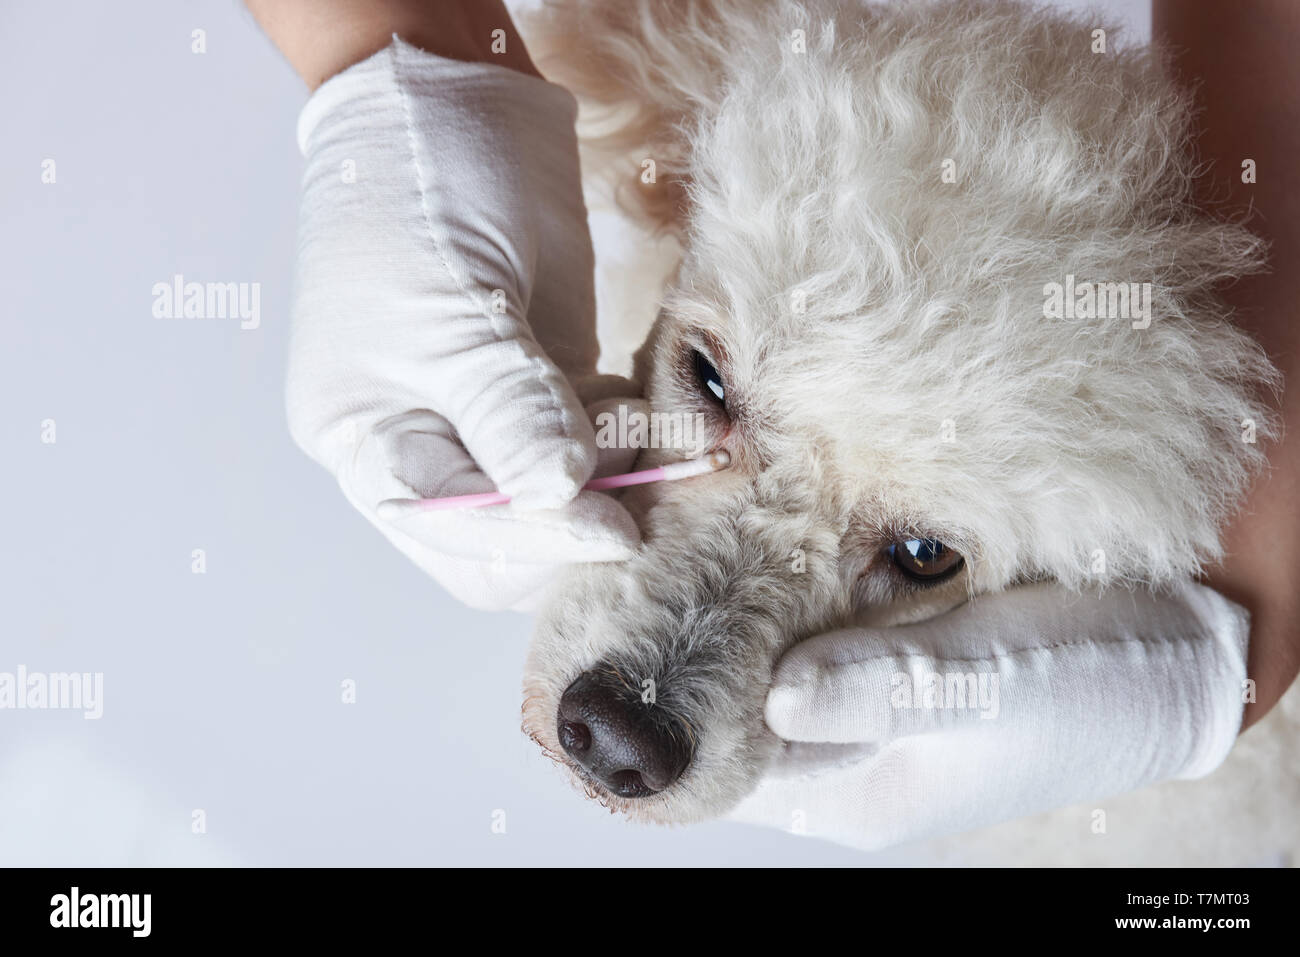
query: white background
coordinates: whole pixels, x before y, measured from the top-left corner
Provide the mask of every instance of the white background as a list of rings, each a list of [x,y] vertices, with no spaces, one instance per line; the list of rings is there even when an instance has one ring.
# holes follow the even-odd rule
[[[235,0],[46,3],[5,1],[0,8],[0,223],[0,297],[4,334],[0,354],[0,488],[0,669],[104,673],[104,717],[90,722],[78,712],[0,710],[0,864],[56,865],[233,864],[856,864],[924,861],[918,850],[870,856],[788,835],[725,823],[667,830],[630,824],[585,801],[519,732],[520,676],[531,623],[520,615],[479,613],[457,606],[348,507],[328,476],[296,449],[285,432],[282,395],[299,168],[293,129],[305,90]],[[261,327],[242,331],[236,321],[155,319],[150,288],[178,273],[190,280],[261,283]],[[1105,4],[1146,34],[1147,1]],[[340,682],[357,681],[357,704],[340,704]],[[190,53],[194,28],[207,30],[207,54]],[[207,574],[191,574],[192,550],[206,550]],[[57,183],[41,184],[41,163],[56,160]],[[57,443],[42,444],[41,423],[56,420]],[[206,812],[207,834],[191,833],[193,810]],[[497,809],[505,810],[506,834],[490,830]]]

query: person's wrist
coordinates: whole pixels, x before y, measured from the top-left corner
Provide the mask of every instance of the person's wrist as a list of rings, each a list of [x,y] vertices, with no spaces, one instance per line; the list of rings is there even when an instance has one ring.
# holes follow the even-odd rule
[[[423,50],[457,61],[492,63],[528,75],[541,77],[501,0],[449,0],[436,4],[412,0],[245,0],[251,13],[313,92],[327,80],[387,47],[394,35]]]
[[[402,18],[402,22],[389,31],[419,49],[451,59],[472,62],[490,63],[536,77],[541,77],[527,52],[526,48],[501,0],[457,0],[457,3],[439,4],[439,14],[435,21],[422,11],[415,15]],[[380,42],[376,49],[382,49],[386,42]]]

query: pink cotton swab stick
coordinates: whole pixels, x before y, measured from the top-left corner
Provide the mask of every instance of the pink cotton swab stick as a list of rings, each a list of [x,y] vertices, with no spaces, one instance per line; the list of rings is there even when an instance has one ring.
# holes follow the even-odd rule
[[[584,485],[582,490],[599,491],[663,481],[675,481],[724,469],[730,465],[730,456],[725,450],[718,450],[702,457],[651,469],[594,479]],[[391,519],[415,512],[467,509],[505,504],[511,501],[510,496],[500,492],[491,492],[438,498],[406,499],[389,499],[380,503],[377,510],[380,518]]]

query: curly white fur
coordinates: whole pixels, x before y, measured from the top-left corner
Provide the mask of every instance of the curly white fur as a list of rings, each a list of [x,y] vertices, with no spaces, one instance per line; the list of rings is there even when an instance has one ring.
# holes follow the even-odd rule
[[[736,465],[702,493],[688,484],[641,489],[625,499],[645,529],[643,554],[623,566],[581,570],[561,590],[543,621],[529,666],[527,728],[553,753],[555,700],[570,680],[599,661],[660,682],[664,703],[699,740],[695,762],[677,787],[634,810],[655,820],[688,820],[720,814],[751,787],[771,740],[760,719],[764,686],[778,653],[803,636],[853,620],[910,621],[1024,579],[1053,578],[1075,588],[1112,585],[1155,587],[1198,572],[1221,555],[1219,533],[1257,468],[1273,423],[1261,397],[1278,382],[1262,350],[1231,323],[1214,287],[1262,267],[1261,243],[1238,225],[1209,220],[1190,203],[1189,105],[1152,49],[1091,51],[1093,23],[1013,2],[916,2],[874,7],[850,0],[560,1],[529,29],[549,74],[579,95],[587,125],[589,180],[610,185],[643,222],[677,236],[684,253],[636,369],[654,411],[707,413]],[[1125,318],[1045,319],[1044,286],[1075,281],[1150,283],[1153,318],[1143,330]],[[878,556],[899,534],[935,535],[966,556],[966,570],[953,583],[920,593],[887,576]],[[730,419],[710,408],[683,369],[691,347],[709,352],[724,370]],[[640,181],[645,159],[654,161],[655,182]]]

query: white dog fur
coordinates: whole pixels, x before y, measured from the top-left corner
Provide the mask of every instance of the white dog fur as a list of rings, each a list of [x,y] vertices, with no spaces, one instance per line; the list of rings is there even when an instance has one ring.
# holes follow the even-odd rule
[[[731,451],[734,467],[706,484],[648,486],[624,497],[646,536],[633,562],[581,569],[564,582],[542,618],[526,676],[525,729],[556,757],[555,705],[575,675],[602,662],[635,684],[652,675],[665,707],[697,741],[695,759],[679,783],[655,798],[621,803],[585,781],[592,796],[648,820],[678,822],[720,816],[751,788],[774,741],[761,720],[771,663],[797,639],[854,621],[883,624],[927,618],[977,594],[1044,577],[1075,587],[1160,587],[1221,557],[1219,534],[1258,467],[1274,422],[1258,398],[1278,382],[1261,349],[1233,326],[1213,287],[1262,267],[1261,243],[1239,226],[1208,220],[1190,205],[1189,105],[1156,53],[1144,48],[1093,50],[1095,22],[1010,2],[864,4],[854,0],[702,1],[556,0],[524,27],[546,73],[580,98],[589,202],[599,217],[610,195],[644,230],[642,242],[620,251],[599,250],[602,341],[607,360],[646,334],[642,318],[663,307],[634,368],[652,410],[706,414],[713,441]],[[958,861],[1252,863],[1295,852],[1300,778],[1291,768],[1300,706],[1294,691],[1213,776],[1106,802],[1107,835],[1096,834],[1090,808],[1071,809],[935,845]],[[1044,286],[1083,281],[1151,283],[1152,320],[1141,330],[1126,318],[1044,318]],[[898,580],[879,558],[883,547],[904,533],[936,536],[966,556],[963,573],[924,592]],[[689,349],[706,350],[726,379],[729,419],[712,407],[689,376]],[[645,450],[641,467],[673,458],[672,451]]]

